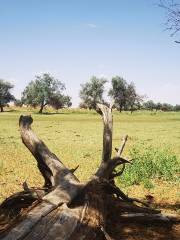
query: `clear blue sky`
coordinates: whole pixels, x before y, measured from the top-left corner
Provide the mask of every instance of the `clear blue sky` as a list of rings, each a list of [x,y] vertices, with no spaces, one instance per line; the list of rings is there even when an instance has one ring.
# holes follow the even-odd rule
[[[79,103],[78,95],[80,84],[89,80],[91,75],[104,76],[110,80],[113,75],[119,75],[123,77],[128,81],[134,81],[138,91],[142,94],[146,94],[150,98],[156,101],[168,102],[173,104],[177,103],[180,104],[180,45],[174,43],[174,39],[170,37],[168,32],[164,31],[165,14],[163,10],[155,6],[156,0],[40,0],[0,0],[0,77],[14,83],[15,86],[14,93],[19,98],[21,92],[30,80],[33,80],[34,76],[47,71],[64,82],[68,92],[72,97],[74,107]]]

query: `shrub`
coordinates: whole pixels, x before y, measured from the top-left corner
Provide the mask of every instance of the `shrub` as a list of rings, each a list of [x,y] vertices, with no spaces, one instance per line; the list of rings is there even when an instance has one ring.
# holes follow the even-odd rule
[[[143,183],[146,188],[151,188],[153,187],[152,180],[155,179],[159,179],[167,181],[171,181],[175,182],[179,181],[178,174],[180,171],[180,166],[179,162],[177,158],[169,149],[161,150],[158,149],[144,144],[139,144],[135,146],[134,146],[130,152],[130,155],[133,160],[133,164],[131,165],[127,165],[125,170],[121,178],[118,179],[123,185],[128,186],[135,184],[139,184]]]

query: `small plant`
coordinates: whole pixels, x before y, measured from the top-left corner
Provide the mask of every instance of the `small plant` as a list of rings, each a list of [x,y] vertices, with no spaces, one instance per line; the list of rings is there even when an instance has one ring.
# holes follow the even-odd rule
[[[144,180],[143,184],[145,188],[149,190],[153,188],[154,188],[154,186],[152,182],[150,181],[152,180],[147,179],[145,180]]]
[[[135,145],[130,152],[130,155],[133,160],[133,164],[127,166],[121,179],[120,178],[118,179],[123,185],[128,186],[135,184],[137,185],[142,183],[145,187],[149,189],[153,187],[152,180],[159,179],[176,182],[180,180],[178,177],[178,173],[180,172],[180,165],[178,160],[176,156],[169,150],[168,149],[164,150],[160,150],[149,145],[145,145],[143,142],[142,144]]]

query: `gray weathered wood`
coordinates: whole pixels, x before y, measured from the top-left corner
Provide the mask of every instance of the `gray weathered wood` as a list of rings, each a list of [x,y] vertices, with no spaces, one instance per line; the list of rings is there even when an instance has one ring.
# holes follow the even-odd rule
[[[23,142],[36,159],[38,164],[38,167],[45,180],[45,186],[48,187],[56,186],[59,184],[65,185],[64,184],[71,179],[74,182],[78,182],[78,180],[75,176],[60,160],[54,153],[52,153],[44,143],[44,142],[39,139],[32,130],[31,127],[33,120],[31,116],[21,116],[19,120],[20,131],[22,139]]]
[[[42,221],[42,219],[60,206],[68,203],[80,192],[82,187],[81,185],[75,186],[70,186],[70,185],[66,187],[68,188],[63,189],[59,186],[54,190],[42,198],[42,201],[36,206],[31,209],[26,215],[24,219],[20,222],[13,228],[11,230],[5,237],[1,239],[5,240],[12,240],[23,239],[32,229],[37,224]]]
[[[102,157],[102,161],[105,162],[111,159],[112,149],[112,132],[113,124],[112,109],[112,105],[110,108],[102,104],[97,104],[97,105],[99,108],[102,115],[104,125],[103,136],[103,146]]]
[[[141,213],[125,213],[127,214],[122,214],[118,217],[123,220],[121,221],[136,222],[141,222],[146,223],[144,222],[161,223],[170,223],[174,222],[176,223],[180,222],[180,219],[176,216],[178,215],[164,215],[159,213],[159,214]]]
[[[117,152],[117,155],[115,156],[120,157],[122,154],[127,141],[128,137],[128,135],[125,135],[123,138],[123,140]]]

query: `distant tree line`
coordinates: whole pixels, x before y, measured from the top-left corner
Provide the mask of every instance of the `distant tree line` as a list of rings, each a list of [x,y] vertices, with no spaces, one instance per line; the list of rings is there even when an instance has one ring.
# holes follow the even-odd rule
[[[42,113],[45,106],[50,106],[57,110],[63,108],[72,106],[71,97],[64,94],[65,87],[64,83],[63,83],[48,73],[43,74],[35,77],[35,79],[28,84],[22,93],[21,99],[17,99],[12,95],[11,91],[14,86],[10,83],[1,79],[0,80],[0,111],[3,112],[3,108],[10,102],[13,101],[15,105],[20,107],[24,105],[34,107],[39,107],[39,113]],[[166,103],[155,103],[151,100],[145,102],[145,97],[138,94],[136,90],[135,84],[132,82],[128,83],[126,80],[119,76],[116,76],[111,78],[111,87],[106,92],[111,99],[114,103],[114,107],[119,111],[128,111],[132,112],[141,109],[153,111],[180,111],[180,105],[173,105]],[[107,83],[107,79],[103,78],[99,78],[93,75],[86,83],[80,85],[80,90],[79,94],[81,101],[79,107],[89,109],[96,109],[97,103],[103,103],[109,105],[106,101],[104,96],[106,88],[105,85]]]
[[[154,110],[159,111],[157,110],[164,111],[180,111],[180,105],[176,104],[177,105],[173,105],[166,103],[159,103],[161,102],[156,103],[151,100],[144,102],[142,106],[142,109],[153,111]]]

